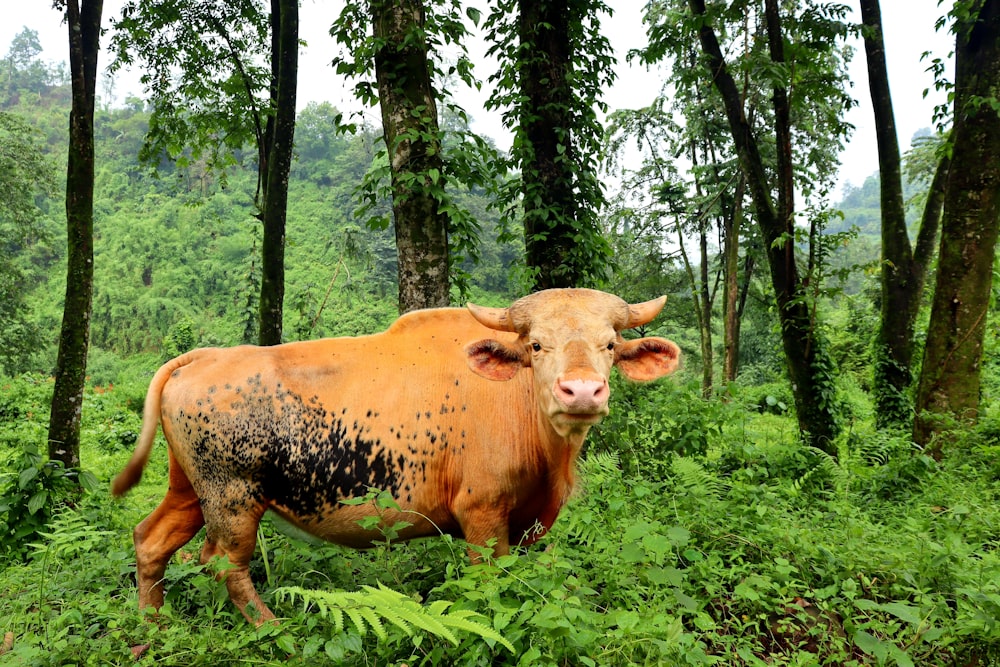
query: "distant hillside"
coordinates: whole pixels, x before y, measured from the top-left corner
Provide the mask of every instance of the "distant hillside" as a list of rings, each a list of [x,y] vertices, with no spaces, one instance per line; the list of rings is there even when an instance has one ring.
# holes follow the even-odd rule
[[[132,99],[123,108],[101,109],[96,113],[95,254],[95,289],[91,333],[92,347],[122,355],[148,351],[167,356],[197,345],[254,342],[260,273],[260,226],[255,210],[256,168],[254,151],[237,154],[238,164],[218,173],[197,160],[183,167],[162,160],[156,172],[136,161],[150,118],[141,101]],[[299,114],[295,161],[290,182],[286,253],[285,336],[289,339],[370,332],[384,326],[397,315],[395,242],[392,229],[371,229],[354,217],[354,190],[371,164],[377,135],[370,127],[348,137],[337,132],[337,110],[327,104],[312,104]],[[27,245],[11,248],[11,259],[25,275],[24,299],[47,341],[57,340],[65,281],[65,216],[61,183],[53,196],[37,201],[43,213],[37,238]],[[40,69],[32,77],[15,77],[18,86],[0,86],[0,110],[16,115],[41,132],[40,141],[64,183],[69,101],[66,83]],[[509,296],[515,288],[508,282],[510,264],[520,255],[518,248],[496,242],[497,217],[483,192],[455,192],[456,201],[473,211],[482,226],[481,263],[469,268],[473,291]],[[39,371],[48,369],[53,351],[47,350],[36,361]]]

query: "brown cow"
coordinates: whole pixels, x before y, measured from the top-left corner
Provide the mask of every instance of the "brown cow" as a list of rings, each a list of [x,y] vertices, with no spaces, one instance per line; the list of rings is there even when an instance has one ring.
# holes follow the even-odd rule
[[[161,607],[167,560],[205,525],[208,529],[201,560],[225,554],[233,567],[225,575],[230,597],[248,619],[259,623],[275,617],[259,598],[248,573],[259,521],[267,509],[315,536],[353,547],[368,547],[379,534],[360,528],[358,520],[373,513],[371,505],[344,505],[339,501],[363,495],[372,487],[390,491],[404,513],[388,512],[387,522],[408,521],[403,540],[446,532],[480,546],[495,538],[495,554],[507,554],[510,544],[530,544],[551,526],[574,486],[576,459],[588,430],[608,412],[609,376],[613,364],[632,380],[649,381],[676,369],[680,352],[674,343],[658,337],[624,341],[621,330],[646,324],[660,312],[666,297],[632,306],[615,296],[590,289],[547,290],[520,299],[508,308],[431,309],[403,315],[384,334],[293,343],[276,346],[194,350],[166,363],[153,377],[146,399],[142,432],[134,455],[112,484],[113,495],[122,495],[139,481],[160,422],[169,447],[169,489],[160,506],[134,529],[139,607]]]

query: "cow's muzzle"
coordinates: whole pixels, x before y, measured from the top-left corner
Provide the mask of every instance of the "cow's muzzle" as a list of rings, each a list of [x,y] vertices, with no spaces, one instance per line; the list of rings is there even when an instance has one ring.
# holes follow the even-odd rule
[[[607,380],[603,379],[598,380],[580,379],[560,379],[555,382],[553,389],[553,393],[565,412],[572,415],[589,415],[602,416],[606,414],[610,391]]]

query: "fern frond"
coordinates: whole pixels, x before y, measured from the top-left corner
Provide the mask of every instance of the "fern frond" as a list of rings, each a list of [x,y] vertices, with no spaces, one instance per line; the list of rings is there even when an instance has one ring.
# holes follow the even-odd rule
[[[328,609],[328,613],[334,617],[334,625],[338,633],[342,632],[344,628],[344,620],[345,614],[341,608],[335,606]]]
[[[361,636],[365,636],[367,634],[368,626],[365,617],[357,607],[349,606],[343,609],[343,611],[346,616],[350,620]]]
[[[609,476],[620,476],[620,458],[617,452],[608,451],[604,452],[589,453],[586,458],[579,460],[578,465],[585,477],[592,478],[599,481]]]
[[[701,463],[691,458],[677,455],[672,458],[671,465],[671,470],[681,486],[694,495],[703,496],[709,496],[717,500],[721,499],[729,489],[728,483],[718,476],[706,470]]]
[[[452,628],[475,634],[504,646],[514,653],[514,648],[509,642],[493,629],[471,620],[470,617],[479,615],[470,610],[452,612],[442,618],[442,623]]]
[[[379,616],[380,614],[387,618],[395,616],[390,610],[380,609],[378,613],[371,607],[365,606],[360,606],[353,610],[356,613],[352,615],[350,610],[346,610],[349,615],[357,625],[357,617],[363,618],[370,626],[378,638],[383,641],[387,640],[388,635],[382,622]],[[411,637],[412,633],[409,627],[405,625],[400,625],[407,635]]]
[[[408,636],[414,636],[414,627],[444,639],[456,646],[461,643],[452,630],[456,630],[480,636],[489,641],[503,646],[514,654],[514,646],[493,629],[477,620],[484,617],[469,610],[447,611],[453,603],[446,601],[437,601],[425,606],[410,597],[380,584],[378,588],[365,586],[359,591],[353,592],[309,590],[298,587],[286,587],[275,590],[278,600],[290,600],[301,599],[307,604],[314,604],[323,618],[332,617],[337,630],[343,630],[345,615],[349,618],[361,635],[366,635],[369,627],[380,640],[387,641],[388,635],[383,620],[392,623]]]

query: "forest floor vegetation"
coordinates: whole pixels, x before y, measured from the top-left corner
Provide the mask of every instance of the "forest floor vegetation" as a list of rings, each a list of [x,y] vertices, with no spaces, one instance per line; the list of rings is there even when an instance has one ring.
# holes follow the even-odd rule
[[[722,399],[702,400],[698,386],[680,380],[640,388],[616,382],[612,414],[592,435],[581,465],[581,486],[549,534],[532,548],[471,566],[462,541],[447,538],[392,544],[361,552],[288,536],[274,522],[264,521],[252,573],[263,596],[282,622],[256,629],[243,620],[214,574],[225,563],[198,566],[199,539],[180,552],[166,572],[167,598],[154,623],[137,609],[131,530],[159,502],[166,488],[166,447],[160,440],[141,484],[123,501],[111,500],[107,484],[129,456],[139,429],[143,385],[138,372],[133,382],[89,388],[84,409],[82,458],[86,471],[77,481],[42,459],[51,380],[31,375],[0,379],[0,622],[0,636],[11,638],[0,664],[315,665],[1000,665],[1000,483],[1000,413],[985,414],[978,427],[951,444],[940,464],[912,447],[905,436],[876,432],[867,421],[851,425],[838,444],[839,457],[803,447],[780,394],[733,386]],[[373,492],[370,502],[393,502]]]

